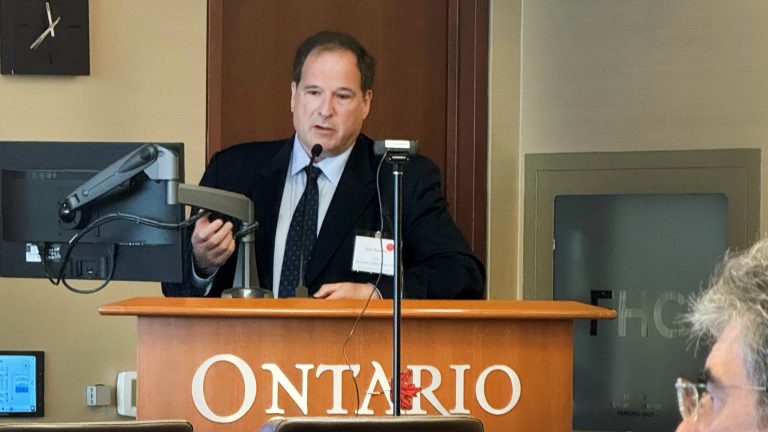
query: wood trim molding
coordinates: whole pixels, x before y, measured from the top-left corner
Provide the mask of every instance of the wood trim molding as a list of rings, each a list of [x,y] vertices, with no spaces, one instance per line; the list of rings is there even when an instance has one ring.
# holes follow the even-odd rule
[[[356,318],[366,302],[362,300],[325,300],[322,307],[318,307],[318,300],[302,298],[278,299],[247,299],[136,297],[105,305],[98,308],[101,315],[135,315],[139,316],[234,317],[322,318]],[[465,300],[403,300],[402,317],[408,319],[502,319],[555,320],[590,319],[612,319],[616,317],[616,310],[570,301],[509,301],[503,300],[487,301]],[[392,300],[373,300],[365,312],[366,319],[392,319]]]
[[[207,45],[207,78],[206,99],[207,103],[206,146],[206,165],[214,153],[222,148],[222,133],[221,129],[222,107],[222,59],[223,27],[223,0],[208,0]]]
[[[464,233],[472,249],[482,261],[486,262],[487,180],[488,65],[489,9],[487,0],[464,1],[452,0],[449,5],[448,45],[447,134],[446,146],[445,193],[450,206],[452,216]]]

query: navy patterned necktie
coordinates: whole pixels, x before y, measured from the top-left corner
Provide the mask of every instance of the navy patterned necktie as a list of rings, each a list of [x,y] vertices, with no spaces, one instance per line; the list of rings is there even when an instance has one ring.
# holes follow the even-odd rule
[[[319,168],[314,167],[305,190],[301,197],[299,202],[294,211],[287,236],[283,260],[278,294],[278,298],[294,297],[296,288],[300,280],[299,273],[301,268],[306,274],[308,260],[311,257],[317,234],[318,205],[319,199],[318,185],[317,181],[322,172]],[[303,253],[301,248],[302,236],[302,226],[304,227],[303,244]],[[310,173],[309,166],[304,168],[305,172]],[[302,216],[306,216],[306,221],[302,223]],[[303,266],[300,262],[303,254]]]

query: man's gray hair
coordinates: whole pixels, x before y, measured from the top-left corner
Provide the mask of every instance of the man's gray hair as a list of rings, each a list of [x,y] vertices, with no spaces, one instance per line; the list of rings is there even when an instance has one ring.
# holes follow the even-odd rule
[[[691,338],[697,342],[713,343],[723,332],[728,325],[733,323],[739,328],[744,363],[751,385],[768,388],[768,238],[759,241],[747,250],[737,253],[728,253],[716,272],[708,288],[692,300],[691,311],[683,318],[691,328]],[[768,420],[768,392],[762,391],[758,398],[762,421]]]

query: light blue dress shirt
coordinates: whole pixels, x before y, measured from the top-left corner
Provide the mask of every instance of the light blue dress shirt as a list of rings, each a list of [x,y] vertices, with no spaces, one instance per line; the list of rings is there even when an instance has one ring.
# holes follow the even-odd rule
[[[299,141],[298,134],[294,139],[291,158],[288,169],[276,227],[273,268],[273,293],[277,299],[287,236],[293,214],[298,204],[306,186],[306,174],[303,169],[309,164],[309,157]],[[317,228],[319,233],[326,214],[351,152],[352,146],[344,152],[335,156],[328,156],[315,163],[315,167],[322,169],[322,174],[318,178],[318,189],[319,195]]]

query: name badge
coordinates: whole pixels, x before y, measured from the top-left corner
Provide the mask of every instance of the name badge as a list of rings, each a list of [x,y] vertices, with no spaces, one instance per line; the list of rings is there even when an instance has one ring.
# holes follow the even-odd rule
[[[357,235],[355,241],[352,270],[358,272],[364,272],[392,276],[394,267],[394,241],[390,239],[375,237]]]

